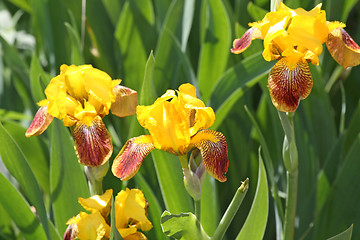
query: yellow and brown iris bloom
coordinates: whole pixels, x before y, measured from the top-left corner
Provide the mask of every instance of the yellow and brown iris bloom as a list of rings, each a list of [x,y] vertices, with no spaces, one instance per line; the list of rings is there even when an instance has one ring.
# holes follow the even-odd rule
[[[89,213],[81,212],[76,216],[70,219],[66,224],[70,225],[64,235],[64,239],[68,240],[73,239],[87,240],[92,239],[97,240],[110,238],[110,228],[108,216],[110,212],[112,195],[112,189],[108,189],[103,195],[95,195],[87,199],[79,198],[79,202]],[[116,227],[124,240],[146,240],[147,238],[143,233],[138,231],[139,228],[143,231],[148,231],[153,227],[152,224],[147,217],[148,204],[141,190],[135,189],[127,189],[119,192],[114,201]]]
[[[139,124],[150,131],[150,135],[144,135],[130,139],[125,144],[115,159],[112,167],[112,171],[114,175],[123,180],[129,179],[134,176],[139,169],[146,156],[155,148],[166,151],[179,156],[185,155],[194,148],[199,149],[206,169],[211,176],[222,182],[227,180],[225,175],[228,169],[228,154],[226,140],[222,133],[211,130],[203,130],[210,127],[215,121],[215,115],[213,110],[196,97],[196,88],[190,84],[184,84],[180,86],[178,91],[169,90],[159,98],[151,106],[138,106],[136,111]]]
[[[299,8],[294,10],[289,8],[280,1],[277,12],[270,12],[266,14],[262,21],[248,24],[251,28],[239,39],[235,39],[231,51],[236,54],[241,53],[248,48],[254,39],[264,39],[264,47],[263,56],[266,61],[279,60],[271,70],[268,80],[268,84],[271,98],[274,105],[278,110],[286,112],[294,112],[298,106],[300,99],[304,99],[310,94],[313,84],[311,73],[308,64],[310,62],[315,65],[319,65],[319,57],[323,49],[322,44],[326,43],[328,49],[334,59],[345,68],[360,64],[360,48],[348,34],[344,29],[345,24],[338,22],[330,22],[326,20],[326,12],[321,9],[321,3],[309,11]]]
[[[112,80],[110,76],[106,73],[89,65],[72,66],[62,65],[60,69],[60,74],[52,79],[45,90],[46,98],[38,103],[40,107],[26,133],[26,137],[39,135],[44,132],[52,121],[54,117],[63,120],[65,126],[70,127],[74,126],[73,133],[75,144],[75,149],[80,163],[89,166],[98,166],[107,162],[111,155],[113,150],[111,137],[102,120],[105,115],[109,114],[109,109],[114,114],[120,117],[134,115],[137,104],[137,93],[131,89],[118,85],[122,80]]]

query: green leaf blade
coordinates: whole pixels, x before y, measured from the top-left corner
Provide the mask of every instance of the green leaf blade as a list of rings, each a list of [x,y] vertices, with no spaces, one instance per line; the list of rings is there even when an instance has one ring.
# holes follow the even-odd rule
[[[231,43],[231,32],[230,21],[224,5],[221,0],[204,0],[202,7],[202,20],[201,24],[202,46],[199,59],[198,74],[198,79],[200,91],[202,95],[202,98],[206,103],[210,97],[211,91],[215,86],[226,67],[230,52],[229,47],[230,49],[229,43]]]
[[[89,198],[89,191],[86,182],[84,173],[81,168],[74,151],[73,142],[68,131],[59,120],[55,119],[54,120],[51,127],[51,140],[50,173],[50,183],[52,204],[53,208],[55,225],[61,235],[66,229],[65,223],[72,217],[78,214],[82,210],[83,210],[78,202],[78,197]]]
[[[351,240],[352,233],[353,227],[353,225],[351,225],[348,229],[341,233],[335,236],[328,239],[329,240]]]
[[[262,158],[259,151],[259,167],[258,182],[254,199],[251,209],[247,218],[239,234],[235,240],[258,239],[262,239],[264,234],[267,223],[268,213],[269,208],[268,195],[268,186],[266,173]]]
[[[153,150],[151,153],[153,157],[154,163],[158,178],[159,183],[166,209],[175,214],[192,211],[193,207],[192,200],[186,190],[183,183],[183,174],[181,168],[180,162],[175,155],[159,150]]]
[[[188,240],[197,239],[210,239],[206,235],[202,230],[202,228],[195,215],[191,213],[183,213],[176,215],[166,211],[161,215],[161,223],[163,230],[166,235],[176,239]]]
[[[35,215],[31,210],[29,205],[12,184],[0,173],[0,182],[1,186],[0,191],[1,198],[0,199],[0,204],[4,207],[11,218],[15,223],[21,232],[27,240],[47,239],[45,232],[41,224]]]
[[[0,142],[3,144],[0,144],[0,155],[4,164],[11,174],[16,178],[29,201],[36,209],[47,236],[49,236],[49,232],[48,221],[44,203],[39,185],[23,153],[13,138],[6,130],[0,122]]]

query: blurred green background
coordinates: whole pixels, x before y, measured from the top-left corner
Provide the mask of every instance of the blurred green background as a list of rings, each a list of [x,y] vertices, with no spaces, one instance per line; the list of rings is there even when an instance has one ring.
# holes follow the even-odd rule
[[[201,222],[206,232],[211,236],[242,180],[250,178],[250,188],[240,209],[226,234],[226,239],[235,239],[246,218],[254,198],[259,169],[258,150],[260,146],[263,160],[273,164],[273,174],[267,169],[269,190],[275,182],[283,203],[286,186],[286,178],[281,154],[284,135],[277,113],[271,102],[267,87],[267,75],[275,62],[265,62],[262,57],[262,41],[254,41],[250,48],[241,55],[231,55],[232,40],[240,37],[248,28],[247,23],[262,19],[271,6],[269,0],[90,0],[2,0],[0,4],[0,109],[0,154],[2,159],[0,180],[0,239],[42,239],[38,236],[60,239],[66,227],[65,222],[81,210],[76,198],[89,196],[84,174],[77,162],[69,132],[60,121],[55,120],[43,135],[26,139],[24,134],[38,108],[36,102],[44,98],[43,91],[51,78],[58,74],[61,64],[90,64],[106,72],[114,79],[119,78],[123,80],[121,84],[138,91],[140,104],[150,104],[168,89],[176,89],[183,83],[189,82],[197,87],[199,97],[216,112],[216,122],[212,128],[222,132],[227,138],[230,162],[227,182],[221,183],[207,177],[203,191]],[[360,66],[345,70],[334,61],[324,45],[319,66],[310,66],[315,85],[309,97],[301,102],[294,118],[297,145],[299,153],[299,187],[297,213],[295,221],[295,239],[326,239],[345,230],[354,223],[353,239],[360,239],[360,192],[358,188],[360,163]],[[104,181],[104,189],[113,188],[115,193],[127,186],[142,188],[150,205],[150,218],[155,228],[145,235],[150,239],[167,239],[160,229],[160,215],[167,208],[173,213],[193,210],[192,201],[184,193],[180,163],[172,156],[157,150],[148,156],[136,177],[123,183],[109,172]],[[346,31],[360,44],[360,6],[357,0],[327,0],[322,2],[329,21],[339,20],[347,24]],[[111,162],[127,139],[145,133],[134,116],[121,119],[110,115],[103,118],[113,138],[114,150]],[[278,239],[281,218],[269,193],[269,213],[264,212],[262,217],[267,218],[264,239]],[[309,10],[322,1],[302,0],[289,0],[283,2],[291,8],[301,7]],[[35,205],[39,221],[28,207]],[[165,172],[159,184],[157,172]],[[167,188],[175,194],[163,196]],[[43,230],[38,226],[40,220]]]

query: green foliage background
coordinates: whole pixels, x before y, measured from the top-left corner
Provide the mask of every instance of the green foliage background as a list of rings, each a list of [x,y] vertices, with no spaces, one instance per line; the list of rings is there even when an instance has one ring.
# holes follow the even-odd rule
[[[258,154],[259,145],[264,161],[272,163],[274,171],[267,170],[269,189],[276,183],[282,203],[286,186],[286,179],[281,153],[284,134],[276,111],[271,102],[267,88],[267,75],[274,63],[265,62],[261,55],[263,47],[261,41],[255,41],[245,53],[238,55],[230,54],[233,39],[240,37],[246,31],[248,22],[260,20],[269,9],[270,4],[268,0],[92,0],[85,1],[86,16],[82,16],[82,0],[7,0],[0,3],[0,10],[9,12],[13,19],[0,22],[0,153],[3,164],[0,168],[0,239],[60,239],[66,227],[65,222],[81,210],[76,198],[90,196],[82,169],[77,162],[70,133],[59,120],[54,121],[46,132],[38,137],[25,138],[25,132],[37,110],[36,102],[44,98],[43,91],[50,79],[59,73],[60,64],[90,64],[106,72],[113,78],[121,78],[124,85],[138,91],[140,104],[150,104],[169,88],[176,89],[183,83],[190,82],[197,87],[199,97],[216,112],[216,122],[212,128],[221,131],[227,138],[230,163],[227,183],[219,183],[207,176],[203,191],[201,221],[206,232],[211,236],[241,182],[249,176],[250,188],[238,213],[226,234],[226,239],[234,239],[238,234],[251,207],[255,193],[259,167]],[[301,102],[294,119],[299,156],[299,187],[295,239],[325,239],[344,231],[354,223],[353,239],[360,239],[360,193],[358,186],[360,179],[360,103],[360,66],[345,70],[335,62],[324,47],[319,66],[311,66],[314,82],[313,90],[309,97]],[[160,226],[160,214],[166,209],[173,213],[193,211],[193,204],[183,186],[180,162],[172,155],[156,150],[144,162],[139,173],[131,180],[122,182],[109,172],[104,181],[104,189],[113,188],[115,193],[126,187],[137,187],[143,190],[150,205],[149,216],[155,227],[147,235],[149,239],[165,239]],[[329,20],[340,20],[347,23],[347,32],[360,44],[360,6],[357,0],[327,0],[322,3]],[[113,138],[114,150],[113,159],[127,139],[145,133],[134,116],[121,119],[108,115],[104,120]],[[281,215],[277,214],[272,196],[269,193],[269,213],[263,211],[261,218],[268,218],[264,239],[279,239]],[[284,3],[293,8],[300,7],[310,11],[320,0],[289,0]],[[20,33],[26,32],[34,37],[35,45],[25,39]],[[15,34],[15,42],[7,41],[10,35]],[[30,206],[36,207],[36,216],[31,210]]]

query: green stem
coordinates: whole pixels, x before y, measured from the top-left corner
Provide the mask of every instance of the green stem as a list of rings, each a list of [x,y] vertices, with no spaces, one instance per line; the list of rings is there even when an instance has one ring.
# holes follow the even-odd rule
[[[295,139],[295,133],[293,125],[293,113],[287,113],[278,111],[280,120],[284,130],[285,134],[283,148],[283,159],[285,167],[287,171],[287,195],[285,211],[285,215],[283,233],[283,240],[292,240],[294,236],[294,225],[296,213],[297,198],[298,184],[298,154]]]
[[[210,239],[215,240],[222,240],[225,233],[233,219],[239,208],[246,194],[249,187],[249,179],[246,179],[238,189],[233,198],[227,209],[220,222],[212,238]]]
[[[194,200],[195,210],[195,215],[200,222],[201,205],[201,200]]]
[[[188,158],[186,154],[184,155],[179,155],[178,157],[180,161],[181,165],[181,167],[186,169],[190,168],[188,166]]]
[[[288,240],[293,239],[294,235],[294,226],[296,211],[297,199],[298,177],[298,171],[294,171],[296,172],[287,172],[287,194],[286,207],[284,225],[283,238],[284,240]]]
[[[295,134],[293,124],[293,119],[294,113],[287,113],[279,111],[278,110],[279,117],[283,128],[285,133],[284,141],[283,146],[283,159],[285,167],[287,171],[292,172],[297,171],[298,167],[298,154],[295,139]]]
[[[278,194],[278,188],[275,179],[274,167],[273,166],[271,156],[264,136],[263,135],[258,123],[249,109],[245,105],[245,109],[253,124],[258,133],[260,142],[264,153],[264,161],[267,172],[269,177],[270,183],[270,188],[277,210],[277,211],[282,224],[284,220],[284,215],[283,206],[280,198]]]
[[[95,180],[93,181],[89,181],[89,188],[91,195],[99,195],[103,194],[103,192],[102,181],[99,181]]]
[[[326,92],[329,93],[332,87],[335,83],[338,80],[345,70],[341,65],[338,65],[333,72],[328,81],[326,84],[325,89]]]
[[[107,163],[101,166],[97,167],[95,167],[85,166],[84,170],[87,178],[90,192],[91,195],[99,195],[103,194],[103,189],[102,182],[103,178],[106,174],[108,170],[109,166],[109,164]]]

